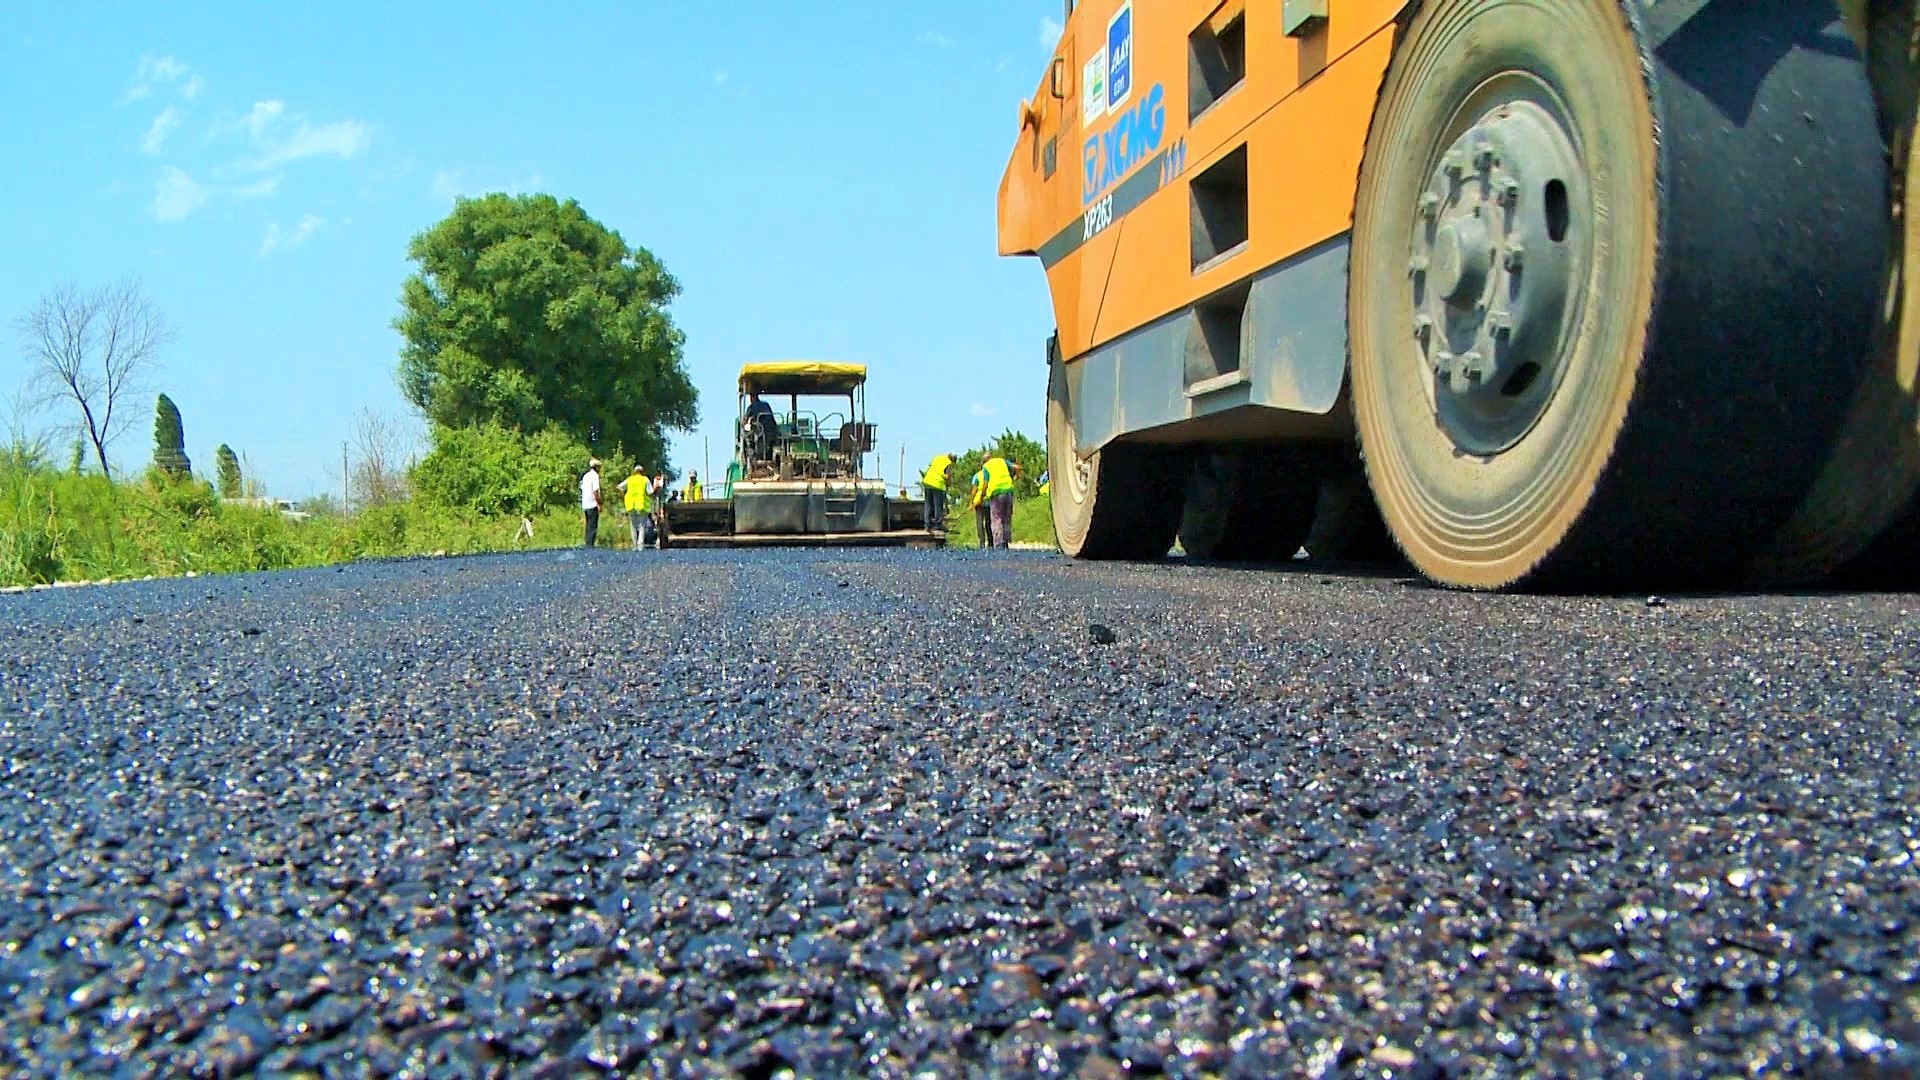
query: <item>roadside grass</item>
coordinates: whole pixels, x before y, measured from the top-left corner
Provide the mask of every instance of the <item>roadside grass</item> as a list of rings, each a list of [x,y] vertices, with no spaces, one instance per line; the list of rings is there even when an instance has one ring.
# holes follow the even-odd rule
[[[519,538],[519,517],[472,517],[405,502],[367,508],[351,515],[291,519],[270,508],[223,504],[202,481],[171,482],[150,477],[125,482],[0,462],[0,586],[281,569],[347,562],[355,559],[441,553],[457,554],[577,545],[581,540],[579,514],[559,508],[534,517],[532,541]],[[596,546],[625,547],[628,541],[623,517],[604,514]]]
[[[1036,495],[1015,498],[1011,541],[1016,544],[1035,544],[1056,547],[1057,542],[1052,523],[1049,496]],[[964,492],[950,502],[948,512],[948,546],[952,548],[970,548],[978,545],[973,509],[966,505]]]
[[[327,565],[363,559],[428,554],[462,554],[576,546],[582,539],[579,513],[562,507],[534,516],[532,540],[518,537],[522,521],[516,516],[471,516],[408,501],[370,507],[349,515],[319,515],[296,521],[271,508],[221,503],[210,486],[198,480],[177,482],[150,476],[113,483],[100,475],[76,475],[38,465],[0,460],[0,586],[256,571]],[[1036,495],[1016,500],[1013,542],[1056,547],[1048,497]],[[977,546],[972,510],[962,505],[949,510],[949,547]],[[629,544],[624,514],[604,512],[595,546],[622,549]]]

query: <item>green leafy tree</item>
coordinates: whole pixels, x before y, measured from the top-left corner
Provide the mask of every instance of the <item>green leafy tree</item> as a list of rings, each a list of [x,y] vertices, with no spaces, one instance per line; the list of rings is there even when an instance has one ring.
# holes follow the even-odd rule
[[[987,453],[983,448],[974,448],[966,451],[958,457],[949,475],[949,488],[950,498],[959,500],[959,505],[963,507],[970,493],[973,478],[980,469]]]
[[[76,436],[71,449],[70,464],[70,472],[75,475],[79,475],[84,471],[86,456],[86,444],[84,436]]]
[[[300,501],[297,505],[297,509],[317,517],[343,517],[344,513],[340,500],[334,495],[327,493],[319,493]]]
[[[683,337],[666,310],[680,286],[655,257],[588,216],[576,202],[545,195],[496,195],[458,200],[451,215],[411,240],[408,256],[419,268],[402,286],[402,313],[393,323],[404,339],[398,376],[404,394],[435,426],[435,435],[488,422],[532,434],[553,425],[608,459],[616,450],[649,461],[664,461],[666,429],[689,430],[697,420],[696,393],[682,366]]]
[[[1046,468],[1046,452],[1043,445],[1024,434],[1007,429],[989,444],[990,449],[1006,458],[1009,462],[1020,465],[1020,472],[1015,475],[1016,494],[1023,498],[1037,493],[1040,475]]]
[[[989,454],[996,453],[1021,467],[1015,475],[1016,495],[1023,498],[1037,494],[1040,474],[1047,468],[1045,447],[1027,435],[1009,429],[980,447],[969,450],[958,458],[950,475],[950,490],[956,498],[963,500],[967,497],[973,477]]]
[[[488,515],[533,514],[547,508],[568,505],[577,497],[578,482],[593,452],[561,430],[552,427],[529,435],[504,425],[488,422],[464,427],[439,429],[432,433],[433,448],[412,469],[411,482],[418,495],[429,504]],[[613,487],[633,465],[630,457],[600,454],[605,506],[614,506]]]
[[[239,459],[235,452],[226,444],[221,444],[216,450],[216,468],[219,493],[224,498],[239,498],[243,492],[242,472]]]
[[[182,479],[191,476],[191,463],[185,452],[184,435],[180,411],[164,392],[157,397],[154,432],[155,444],[153,464],[160,472],[173,479]]]

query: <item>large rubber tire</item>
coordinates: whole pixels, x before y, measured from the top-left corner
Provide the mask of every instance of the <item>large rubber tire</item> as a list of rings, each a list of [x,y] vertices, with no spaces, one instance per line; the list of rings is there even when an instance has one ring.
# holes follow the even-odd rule
[[[1051,505],[1056,538],[1063,553],[1072,558],[1094,560],[1163,558],[1170,551],[1179,522],[1183,457],[1157,448],[1108,445],[1084,461],[1078,458],[1064,365],[1056,361],[1051,365],[1046,432]]]
[[[1440,583],[1470,588],[1708,585],[1733,581],[1808,492],[1863,364],[1885,234],[1885,177],[1864,69],[1855,59],[1797,45],[1835,21],[1831,0],[1645,6],[1635,0],[1427,0],[1406,23],[1368,134],[1356,205],[1349,291],[1353,395],[1369,480],[1394,539],[1419,570]],[[1560,192],[1518,188],[1516,208],[1540,197],[1557,235],[1525,237],[1525,274],[1542,265],[1565,276],[1551,334],[1529,337],[1534,375],[1522,381],[1434,375],[1456,357],[1416,335],[1417,247],[1437,235],[1420,197],[1456,163],[1457,145],[1517,100],[1572,148]],[[1461,415],[1462,385],[1494,414],[1507,395],[1527,403],[1495,437],[1468,439],[1441,409]]]
[[[1892,172],[1891,217],[1882,304],[1876,312],[1870,359],[1838,437],[1807,500],[1756,560],[1753,571],[1760,580],[1804,580],[1838,569],[1843,584],[1910,584],[1920,577],[1920,511],[1914,500],[1920,488],[1920,293],[1913,283],[1920,279],[1920,149],[1914,142],[1916,111],[1920,109],[1920,64],[1914,55],[1920,0],[1857,0],[1842,5],[1857,39],[1866,47],[1869,74]]]
[[[1313,521],[1321,471],[1305,454],[1279,449],[1220,449],[1195,451],[1188,476],[1179,533],[1181,547],[1190,558],[1203,561],[1238,562],[1285,562],[1298,552]]]

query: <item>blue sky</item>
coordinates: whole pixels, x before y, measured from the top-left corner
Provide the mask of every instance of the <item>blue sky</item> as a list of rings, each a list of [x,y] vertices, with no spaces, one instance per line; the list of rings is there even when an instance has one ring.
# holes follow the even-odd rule
[[[729,456],[734,374],[744,360],[797,357],[863,360],[873,367],[868,399],[892,480],[904,441],[910,474],[939,448],[962,449],[1010,427],[1041,435],[1049,306],[1038,262],[995,255],[995,188],[1016,134],[1016,104],[1038,84],[1058,24],[1059,0],[980,0],[966,4],[744,1],[725,4],[11,4],[0,10],[0,128],[10,182],[0,208],[1,395],[11,396],[27,376],[12,322],[59,282],[95,285],[134,275],[179,329],[154,383],[182,408],[190,457],[208,473],[219,442],[244,452],[273,495],[294,498],[338,488],[340,447],[363,406],[417,424],[394,387],[398,340],[392,328],[409,238],[450,211],[454,197],[495,190],[542,191],[579,200],[587,212],[662,258],[684,287],[671,312],[688,337],[686,365],[701,394],[701,428],[672,440],[676,466],[700,468],[704,435],[717,469]],[[114,450],[119,465],[144,465],[151,451],[149,398],[134,429]],[[73,419],[60,412],[39,418],[67,441]]]

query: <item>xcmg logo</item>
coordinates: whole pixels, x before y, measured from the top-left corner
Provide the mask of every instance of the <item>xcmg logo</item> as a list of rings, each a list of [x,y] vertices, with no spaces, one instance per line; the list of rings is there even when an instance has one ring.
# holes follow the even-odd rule
[[[1083,203],[1090,203],[1159,149],[1164,134],[1165,120],[1163,85],[1155,84],[1132,109],[1118,114],[1109,129],[1086,139],[1083,151]]]

